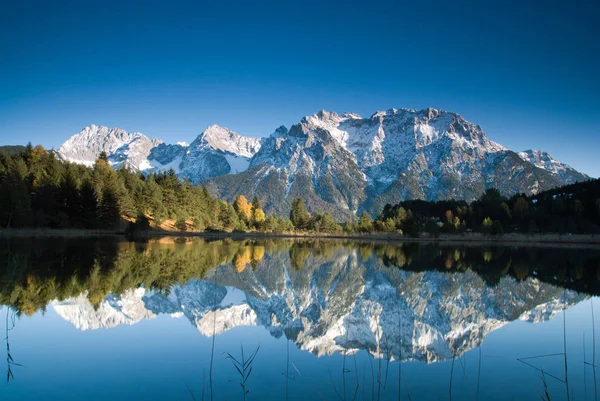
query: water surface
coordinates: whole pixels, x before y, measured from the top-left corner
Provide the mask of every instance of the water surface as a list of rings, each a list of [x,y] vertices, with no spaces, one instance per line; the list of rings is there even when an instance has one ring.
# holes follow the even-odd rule
[[[211,241],[167,238],[144,244],[106,240],[59,239],[47,240],[17,239],[0,243],[0,315],[7,331],[5,373],[9,379],[0,390],[3,400],[155,399],[256,400],[482,400],[537,399],[547,390],[553,400],[597,400],[595,328],[593,310],[599,290],[600,252],[592,249],[538,248],[375,244],[333,241]],[[238,371],[234,365],[243,359],[251,361]]]

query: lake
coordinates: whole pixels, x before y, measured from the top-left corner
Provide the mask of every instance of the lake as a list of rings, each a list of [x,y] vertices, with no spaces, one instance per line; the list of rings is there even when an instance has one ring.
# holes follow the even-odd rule
[[[166,400],[533,400],[596,400],[598,391],[595,321],[600,313],[600,250],[583,248],[432,245],[428,244],[395,244],[326,240],[228,240],[208,241],[198,238],[179,239],[170,237],[137,243],[108,239],[4,239],[0,241],[0,314],[2,318],[5,380],[0,389],[1,400]]]

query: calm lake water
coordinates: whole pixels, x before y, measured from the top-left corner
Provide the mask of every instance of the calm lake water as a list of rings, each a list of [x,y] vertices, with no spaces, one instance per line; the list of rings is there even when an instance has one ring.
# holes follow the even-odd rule
[[[599,316],[600,250],[584,249],[371,244],[346,241],[211,241],[167,238],[146,243],[73,239],[17,239],[0,242],[0,315],[4,341],[3,368],[9,380],[0,385],[0,400],[168,400],[522,400],[539,399],[547,390],[552,400],[597,400],[598,385],[595,365],[600,364],[600,354],[596,355],[594,309]]]

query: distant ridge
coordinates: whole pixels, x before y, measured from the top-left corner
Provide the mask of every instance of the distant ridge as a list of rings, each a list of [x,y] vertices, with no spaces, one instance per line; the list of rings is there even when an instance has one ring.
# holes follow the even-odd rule
[[[15,154],[23,151],[27,148],[26,147],[21,145],[3,145],[5,146],[0,146],[0,152],[3,152],[7,154]]]

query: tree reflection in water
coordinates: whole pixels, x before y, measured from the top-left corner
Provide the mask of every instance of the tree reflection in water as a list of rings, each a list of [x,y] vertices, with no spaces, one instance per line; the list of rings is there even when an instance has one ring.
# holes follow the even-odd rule
[[[362,392],[371,392],[371,399],[377,399],[394,383],[391,361],[397,361],[397,399],[411,394],[403,378],[402,361],[452,361],[448,396],[453,397],[453,382],[458,380],[459,367],[465,378],[464,352],[478,347],[477,386],[471,389],[475,398],[479,399],[482,364],[481,345],[485,335],[506,323],[520,317],[531,321],[541,321],[599,291],[600,254],[597,249],[562,249],[554,247],[453,246],[426,244],[393,244],[328,240],[251,240],[239,241],[165,238],[144,243],[74,239],[4,241],[0,246],[0,260],[18,260],[17,265],[0,267],[0,302],[17,316],[34,314],[51,304],[60,316],[70,319],[69,308],[81,308],[79,316],[99,315],[116,300],[143,288],[135,300],[142,309],[139,318],[165,313],[185,315],[204,335],[211,337],[212,350],[208,368],[208,389],[202,384],[202,397],[215,398],[213,386],[216,336],[236,325],[262,325],[275,337],[285,336],[287,350],[284,371],[287,399],[290,383],[302,376],[289,357],[289,342],[318,355],[341,353],[341,375],[330,373],[329,381],[339,399],[354,400]],[[361,375],[356,353],[366,349],[369,358]],[[595,384],[595,331],[594,327],[592,361],[583,360],[593,371]],[[85,328],[103,327],[104,321],[99,319]],[[231,301],[233,287],[244,299]],[[7,326],[7,356],[10,351]],[[544,371],[544,380],[551,377]]]

